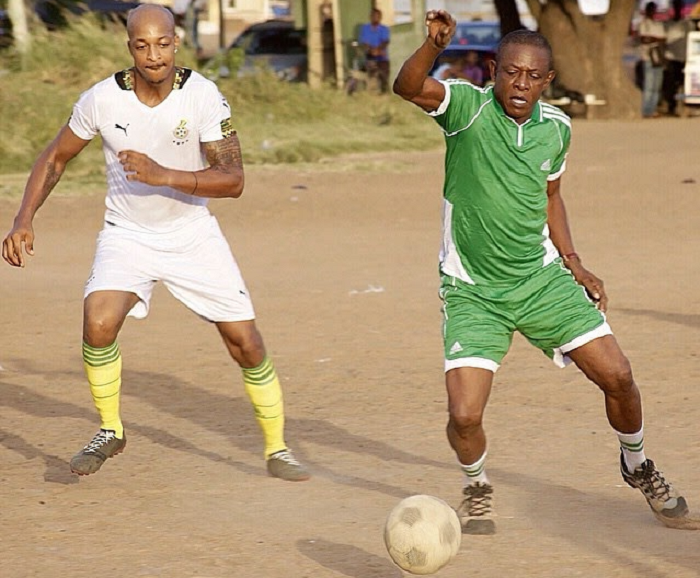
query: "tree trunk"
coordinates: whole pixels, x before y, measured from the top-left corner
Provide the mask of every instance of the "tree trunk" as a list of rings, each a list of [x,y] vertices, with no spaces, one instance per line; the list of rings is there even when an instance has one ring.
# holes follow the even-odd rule
[[[591,107],[589,117],[628,119],[640,117],[641,111],[641,96],[633,81],[633,71],[626,69],[634,63],[626,64],[623,58],[629,38],[629,26],[638,0],[614,0],[607,15],[596,17],[585,17],[579,9],[577,0],[549,0],[543,4],[536,0],[527,0],[531,13],[538,23],[539,31],[551,42],[558,81],[569,90],[591,95],[595,95],[596,99],[605,101],[607,105]],[[512,0],[495,0],[497,5],[511,4]]]
[[[31,40],[28,29],[27,21],[26,8],[23,0],[9,0],[7,6],[10,19],[12,23],[12,27],[15,48],[22,55],[26,54],[30,48]]]
[[[496,0],[495,5],[501,24],[501,33],[504,35],[515,30],[524,28],[517,7],[515,0]]]

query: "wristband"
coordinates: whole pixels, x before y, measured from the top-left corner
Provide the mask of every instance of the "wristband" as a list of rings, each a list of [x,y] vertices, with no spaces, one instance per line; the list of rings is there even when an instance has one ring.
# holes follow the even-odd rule
[[[565,263],[573,259],[577,259],[580,263],[581,260],[579,256],[576,252],[572,252],[567,254],[562,255],[562,258]]]

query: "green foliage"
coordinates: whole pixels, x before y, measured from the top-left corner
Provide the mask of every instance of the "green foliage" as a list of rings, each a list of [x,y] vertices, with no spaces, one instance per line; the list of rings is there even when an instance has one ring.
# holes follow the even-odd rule
[[[393,95],[378,95],[363,91],[348,97],[343,91],[329,86],[313,91],[307,85],[281,82],[270,71],[239,79],[235,73],[242,60],[242,53],[232,52],[219,56],[200,73],[215,79],[222,65],[230,71],[229,77],[215,80],[232,106],[232,120],[241,140],[245,164],[312,162],[346,153],[434,148],[441,144],[442,138],[439,129],[416,108]],[[126,34],[123,26],[103,25],[88,16],[73,20],[68,28],[59,32],[35,31],[31,53],[22,59],[10,51],[0,52],[0,111],[4,122],[0,123],[0,173],[27,173],[39,153],[52,139],[69,117],[72,106],[83,90],[116,71],[130,66],[132,62],[126,47]],[[103,171],[100,143],[93,143],[71,165],[66,177],[88,177],[92,180]],[[191,51],[183,47],[178,54],[178,64],[197,69],[197,62]]]
[[[223,76],[231,76],[235,77],[238,71],[242,65],[245,57],[243,50],[239,48],[235,48],[225,51],[220,51],[212,58],[206,61],[199,69],[202,74],[208,78],[215,81]]]

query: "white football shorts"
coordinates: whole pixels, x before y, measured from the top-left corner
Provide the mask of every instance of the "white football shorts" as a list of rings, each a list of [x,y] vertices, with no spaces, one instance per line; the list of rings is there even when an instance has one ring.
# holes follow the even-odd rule
[[[92,270],[85,286],[84,297],[96,291],[111,290],[136,293],[140,300],[127,315],[140,319],[148,315],[150,300],[156,283],[161,280],[172,295],[201,317],[212,322],[235,322],[255,319],[252,302],[236,261],[215,217],[210,215],[199,219],[174,233],[163,234],[135,231],[107,222],[99,234]]]

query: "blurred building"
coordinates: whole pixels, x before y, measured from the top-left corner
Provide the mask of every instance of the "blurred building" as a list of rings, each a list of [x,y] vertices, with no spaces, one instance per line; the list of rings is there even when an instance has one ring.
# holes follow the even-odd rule
[[[292,0],[204,0],[205,8],[199,15],[198,30],[200,44],[205,54],[213,54],[222,46],[228,46],[240,33],[243,29],[252,24],[275,18],[291,19],[291,13]],[[172,9],[174,0],[148,0]],[[189,31],[185,29],[185,42],[187,37]],[[191,14],[188,21],[191,27],[192,19]]]
[[[465,21],[478,20],[491,21],[499,19],[493,0],[426,0],[426,10],[432,10],[443,9],[449,12],[459,21]],[[523,25],[532,30],[537,30],[537,23],[531,15],[529,11],[525,0],[516,0],[516,4]]]

